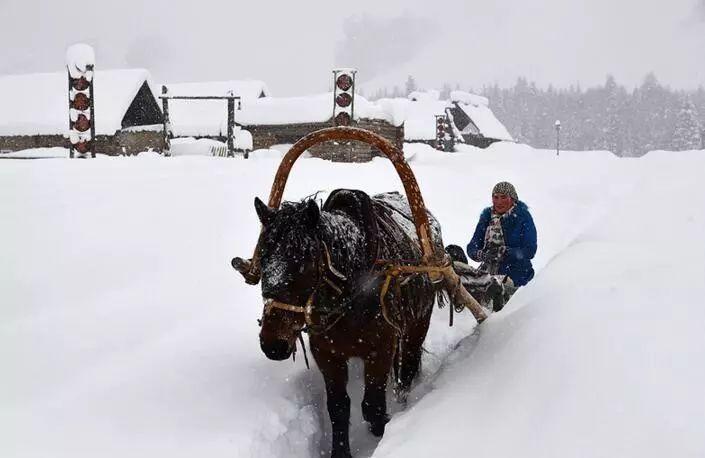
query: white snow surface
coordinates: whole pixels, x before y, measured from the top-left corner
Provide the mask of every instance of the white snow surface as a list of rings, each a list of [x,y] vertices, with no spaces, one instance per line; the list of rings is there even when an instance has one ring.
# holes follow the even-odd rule
[[[67,74],[63,72],[0,76],[0,135],[67,135],[69,121],[68,88]],[[143,69],[128,69],[126,70],[105,70],[95,72],[94,83],[96,135],[112,135],[121,128],[122,119],[140,88],[146,81],[154,95],[156,93],[150,83],[150,73]]]
[[[95,66],[95,53],[93,48],[89,45],[82,43],[78,43],[73,45],[72,45],[67,49],[65,58],[67,69],[73,78],[78,78],[86,74],[89,66]],[[87,77],[88,81],[92,78]]]
[[[192,156],[164,158],[152,153],[95,160],[0,160],[0,206],[3,223],[0,227],[0,364],[4,370],[0,385],[0,457],[319,457],[330,448],[322,378],[314,367],[308,372],[301,361],[272,362],[259,349],[256,320],[263,309],[258,287],[248,286],[228,265],[232,255],[250,256],[259,232],[252,197],[267,198],[279,156],[253,153],[254,161]],[[389,400],[393,417],[381,442],[372,439],[360,417],[361,364],[351,364],[351,445],[355,456],[398,457],[461,456],[496,457],[700,457],[705,455],[705,332],[705,283],[705,196],[698,191],[705,176],[705,151],[678,154],[654,153],[640,159],[619,159],[606,152],[550,152],[504,142],[484,150],[463,146],[458,154],[441,154],[424,145],[405,145],[426,203],[442,225],[445,243],[466,244],[496,181],[510,180],[530,207],[539,233],[535,280],[517,292],[505,309],[477,328],[469,312],[456,316],[455,327],[447,328],[448,309],[434,311],[421,377],[405,409]],[[335,164],[313,158],[300,160],[293,168],[284,197],[291,200],[340,187],[360,188],[372,193],[403,189],[390,163],[381,157],[365,164]]]

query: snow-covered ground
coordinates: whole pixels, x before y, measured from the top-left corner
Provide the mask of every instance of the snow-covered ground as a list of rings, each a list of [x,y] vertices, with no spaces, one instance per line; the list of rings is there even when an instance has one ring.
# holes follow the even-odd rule
[[[268,361],[258,347],[259,288],[246,285],[229,266],[231,256],[251,254],[259,229],[252,203],[254,195],[266,198],[281,154],[253,154],[250,160],[191,156],[164,158],[152,153],[130,158],[0,160],[0,431],[0,457],[313,457],[329,449],[328,424],[320,373],[297,362]],[[560,157],[517,144],[496,144],[484,151],[464,146],[459,154],[440,154],[423,145],[407,145],[426,203],[442,223],[445,242],[465,245],[495,181],[511,180],[531,209],[540,235],[535,280],[516,294],[504,310],[476,329],[469,312],[456,317],[455,327],[447,328],[447,309],[435,312],[421,379],[405,411],[390,401],[394,417],[379,445],[360,420],[360,364],[353,364],[351,442],[355,456],[400,457],[457,456],[498,457],[693,457],[705,455],[705,244],[701,241],[705,228],[705,152],[654,152],[640,159],[619,159],[606,152],[562,152]],[[402,189],[392,167],[384,158],[365,164],[335,164],[308,157],[295,165],[284,197],[295,200],[321,190],[349,187],[375,192]]]

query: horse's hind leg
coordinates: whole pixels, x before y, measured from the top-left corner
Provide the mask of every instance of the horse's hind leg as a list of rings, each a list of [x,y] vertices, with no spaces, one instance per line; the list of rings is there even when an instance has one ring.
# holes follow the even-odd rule
[[[347,360],[339,356],[335,356],[330,353],[325,353],[323,357],[316,355],[316,360],[324,378],[327,398],[327,405],[332,427],[332,445],[331,458],[350,458],[349,435],[350,400],[346,390],[348,374]]]
[[[365,384],[364,395],[362,403],[362,412],[364,420],[370,423],[370,430],[374,436],[380,437],[384,434],[385,426],[389,419],[387,414],[386,397],[386,386],[393,355],[392,348],[380,353],[374,352],[366,357],[364,361],[364,372]]]

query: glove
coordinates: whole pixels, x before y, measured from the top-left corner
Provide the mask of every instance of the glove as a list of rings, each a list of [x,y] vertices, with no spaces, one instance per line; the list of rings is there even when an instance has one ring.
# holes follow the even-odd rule
[[[506,247],[502,245],[493,245],[478,252],[478,257],[482,262],[486,263],[490,263],[499,262],[504,256],[506,249]]]

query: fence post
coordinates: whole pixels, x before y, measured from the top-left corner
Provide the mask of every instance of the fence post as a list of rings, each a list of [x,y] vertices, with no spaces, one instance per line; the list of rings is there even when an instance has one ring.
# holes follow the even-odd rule
[[[163,124],[164,144],[165,148],[164,155],[166,157],[170,156],[170,149],[171,127],[170,123],[168,98],[167,96],[168,92],[168,88],[163,84],[161,90],[163,97],[162,96],[163,119]]]
[[[234,104],[235,100],[231,91],[228,95],[227,104],[228,115],[227,136],[227,146],[228,150],[227,155],[229,157],[234,157],[234,144],[233,140],[234,120]]]

